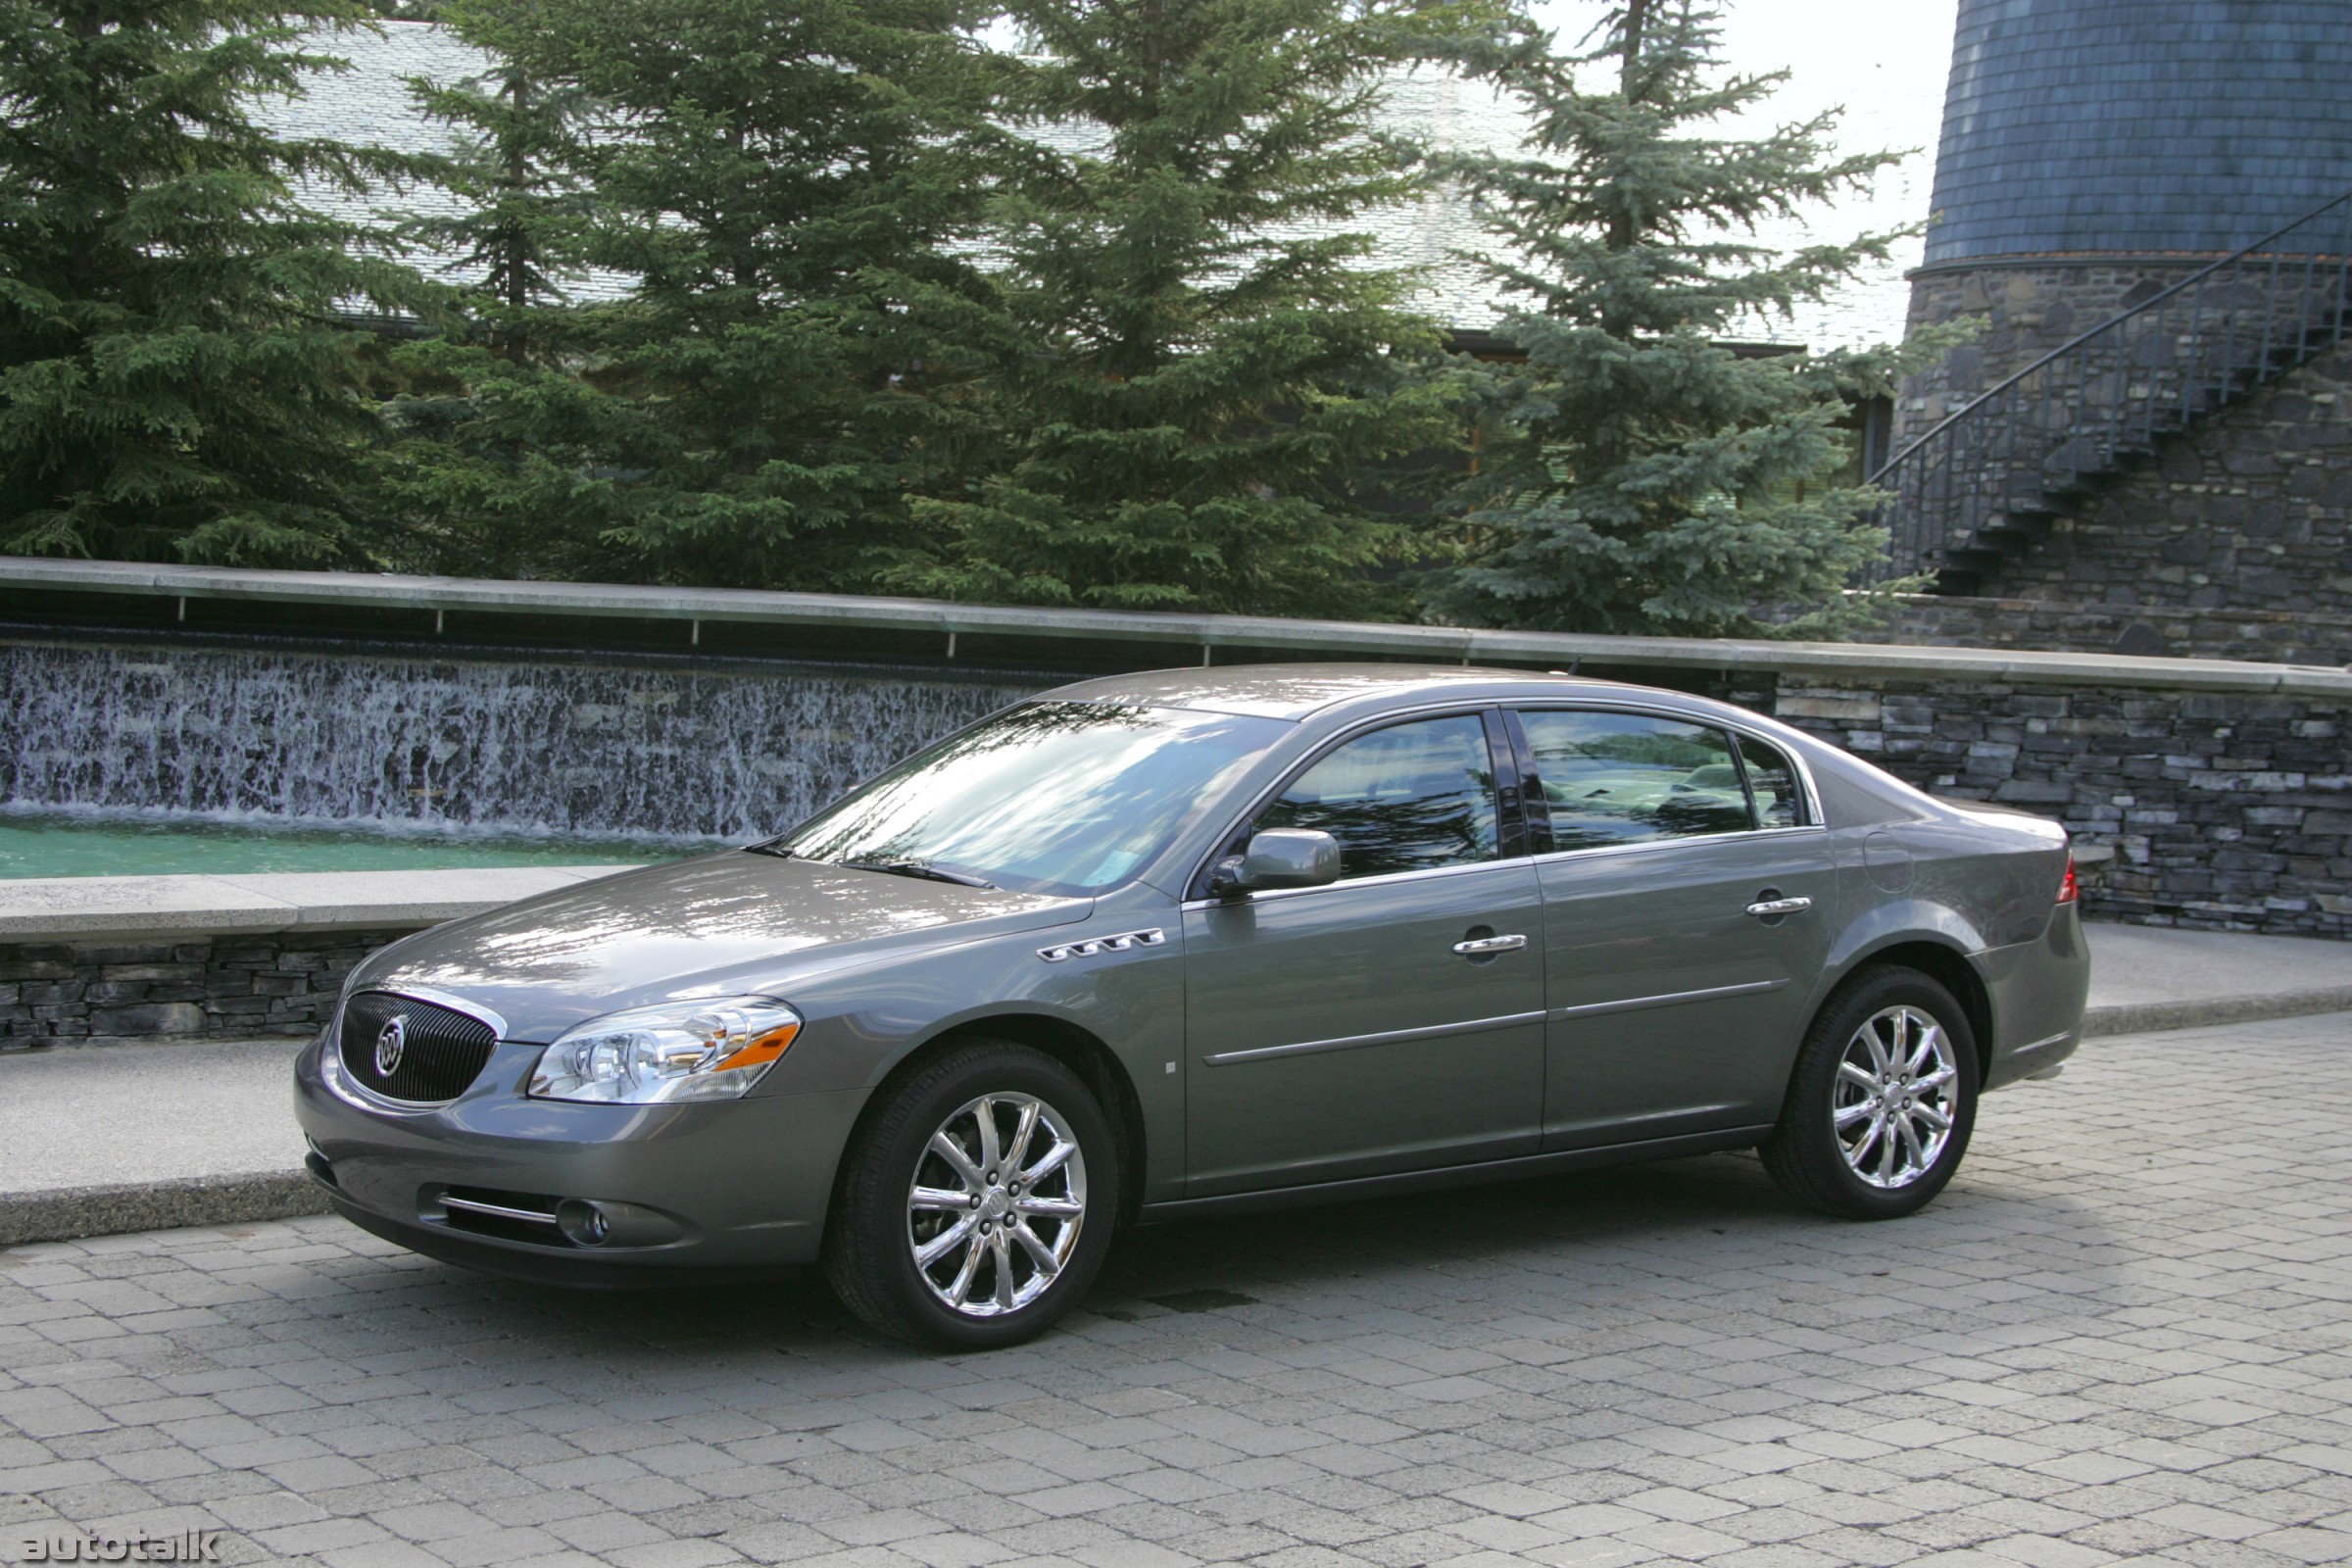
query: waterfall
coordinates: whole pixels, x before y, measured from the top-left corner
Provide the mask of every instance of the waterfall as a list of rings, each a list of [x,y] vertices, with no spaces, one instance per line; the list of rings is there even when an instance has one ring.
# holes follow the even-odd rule
[[[210,645],[22,641],[0,645],[0,808],[404,832],[741,841],[784,829],[916,748],[1044,685],[914,676],[859,667],[704,665],[677,662]]]

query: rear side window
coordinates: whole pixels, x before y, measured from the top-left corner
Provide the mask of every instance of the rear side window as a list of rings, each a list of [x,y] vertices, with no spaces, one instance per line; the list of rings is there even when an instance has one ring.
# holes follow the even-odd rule
[[[1554,850],[1565,851],[1646,841],[1743,832],[1753,828],[1748,797],[1729,733],[1711,726],[1653,715],[1598,711],[1532,710],[1521,714],[1549,816]]]
[[[1767,828],[1802,825],[1807,821],[1802,794],[1789,759],[1774,747],[1749,735],[1738,735],[1735,739],[1744,765],[1760,825]]]
[[[1376,730],[1347,742],[1312,764],[1262,812],[1254,827],[1314,829],[1331,833],[1341,846],[1343,880],[1491,860],[1498,857],[1498,820],[1493,765],[1483,719],[1475,713],[1407,722]]]

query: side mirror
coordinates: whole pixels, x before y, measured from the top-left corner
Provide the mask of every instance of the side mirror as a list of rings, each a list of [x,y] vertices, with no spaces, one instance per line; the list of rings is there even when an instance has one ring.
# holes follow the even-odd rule
[[[1341,851],[1335,838],[1325,831],[1300,829],[1266,829],[1251,836],[1244,855],[1224,860],[1212,874],[1212,884],[1219,893],[1324,886],[1338,881],[1341,870]]]

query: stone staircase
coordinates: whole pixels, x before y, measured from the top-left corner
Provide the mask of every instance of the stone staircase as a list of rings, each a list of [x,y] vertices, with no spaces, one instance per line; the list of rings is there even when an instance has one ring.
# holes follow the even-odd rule
[[[1890,554],[1874,580],[1930,572],[1939,595],[1974,595],[2051,527],[2188,431],[2352,337],[2352,192],[2348,192],[2069,341],[1976,398],[1904,446],[1870,481],[1890,496],[1881,514],[1890,533]]]

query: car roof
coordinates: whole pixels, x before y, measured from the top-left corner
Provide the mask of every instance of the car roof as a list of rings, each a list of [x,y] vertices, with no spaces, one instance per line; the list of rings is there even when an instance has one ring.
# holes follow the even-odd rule
[[[1623,683],[1514,669],[1375,663],[1267,664],[1153,670],[1083,681],[1039,695],[1054,700],[1125,704],[1299,720],[1329,709],[1422,697],[1440,701],[1449,697],[1530,698],[1623,697],[1651,690]],[[1690,701],[1685,694],[1660,692],[1663,696]]]

